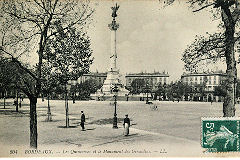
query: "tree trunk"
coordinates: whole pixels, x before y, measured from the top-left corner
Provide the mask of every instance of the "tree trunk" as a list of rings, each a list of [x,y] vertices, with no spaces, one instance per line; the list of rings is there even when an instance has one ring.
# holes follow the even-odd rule
[[[41,92],[42,102],[44,102],[44,94],[42,93]]]
[[[4,110],[6,106],[6,91],[4,89]]]
[[[21,95],[20,93],[19,100],[19,106],[21,109]]]
[[[30,146],[31,148],[35,148],[36,150],[37,146],[37,136],[38,138],[37,129],[37,116],[36,107],[37,101],[37,97],[32,97],[28,98],[30,99]]]
[[[47,96],[48,104],[48,110],[47,114],[48,116],[47,121],[52,121],[51,111],[50,107],[49,94],[49,92]]]
[[[229,8],[223,8],[222,11],[222,19],[224,23],[226,29],[225,32],[225,38],[226,38],[225,42],[226,48],[225,53],[227,69],[226,71],[227,77],[226,82],[227,94],[224,100],[223,107],[223,116],[226,117],[231,117],[235,116],[235,85],[237,74],[236,64],[235,57],[234,46],[235,42],[234,39],[235,27],[235,23],[232,18]]]
[[[68,96],[67,89],[67,85],[65,82],[65,102],[66,116],[66,128],[70,127],[69,126],[69,121],[68,108]]]
[[[233,44],[232,47],[228,47],[233,51],[229,51],[230,54],[227,56],[226,57],[227,67],[226,74],[227,72],[227,77],[226,82],[227,80],[226,86],[227,90],[227,94],[224,100],[223,107],[224,118],[225,117],[231,117],[235,116],[235,87],[237,71],[236,67],[236,63],[234,57],[234,53]]]
[[[17,89],[16,98],[17,98],[16,101],[16,112],[18,112],[18,91]]]

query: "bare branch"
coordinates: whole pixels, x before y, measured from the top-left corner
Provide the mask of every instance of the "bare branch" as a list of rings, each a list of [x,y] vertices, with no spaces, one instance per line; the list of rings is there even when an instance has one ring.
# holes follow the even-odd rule
[[[28,69],[21,64],[21,62],[19,62],[15,57],[14,59],[13,55],[3,50],[3,48],[0,48],[0,50],[7,54],[7,55],[11,56],[12,60],[12,62],[14,62],[22,69],[27,73],[28,73],[35,79],[37,79],[37,77]]]
[[[83,20],[82,17],[85,13],[87,11],[84,11],[84,12],[80,18],[74,22],[73,22],[67,26],[63,28],[63,31],[67,30],[77,24],[81,25],[82,24],[88,19],[90,18],[88,17],[92,17],[90,16],[94,13],[93,9]],[[57,33],[58,35],[58,31],[52,33],[46,38],[48,39],[52,36],[56,35]]]
[[[193,12],[197,12],[202,10],[208,7],[215,5],[215,3],[211,3],[211,4],[206,5],[198,9],[193,11]]]
[[[220,33],[221,34],[216,34],[210,35],[209,33],[209,37],[206,38],[202,36],[198,36],[195,40],[184,52],[182,59],[185,63],[185,68],[188,70],[194,68],[196,68],[196,65],[201,62],[208,60],[210,60],[213,62],[224,57],[224,53],[226,45],[224,39],[225,41],[225,39],[224,35]]]
[[[21,62],[17,60],[17,59],[12,57],[12,62],[16,63],[18,66],[31,76],[35,79],[37,80],[37,78],[35,74],[34,74],[28,69],[21,64]]]
[[[42,5],[36,0],[33,1],[36,3],[39,7],[40,5],[40,9],[41,8],[49,14],[51,13],[46,9],[45,4],[42,0],[41,3],[42,1]]]

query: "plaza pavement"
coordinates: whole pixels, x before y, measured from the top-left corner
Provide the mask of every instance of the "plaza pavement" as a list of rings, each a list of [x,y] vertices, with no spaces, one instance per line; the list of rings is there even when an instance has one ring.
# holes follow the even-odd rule
[[[143,102],[119,102],[117,111],[118,118],[122,118],[127,113],[130,117],[132,125],[130,129],[130,135],[126,137],[123,134],[123,128],[122,123],[118,124],[119,129],[113,129],[109,121],[113,116],[113,105],[109,102],[83,101],[85,102],[78,101],[74,104],[69,100],[70,124],[70,128],[65,128],[65,114],[64,101],[50,101],[53,122],[46,122],[47,114],[47,101],[42,102],[39,98],[37,107],[38,117],[38,149],[54,149],[54,154],[47,155],[39,154],[33,156],[124,156],[178,156],[210,156],[204,153],[200,145],[200,117],[205,116],[221,116],[222,103],[212,103],[214,104],[199,102],[153,102],[158,106],[158,110],[153,110]],[[17,156],[32,156],[34,155],[24,153],[24,149],[29,149],[29,102],[25,98],[21,108],[19,108],[19,113],[15,113],[15,106],[11,106],[12,99],[7,99],[9,105],[5,110],[1,105],[0,114],[0,145],[4,146],[4,150],[0,150],[0,156],[14,156],[9,154],[9,150],[14,149],[18,149],[22,151]],[[81,131],[80,122],[80,110],[84,110],[86,117],[86,131]],[[239,115],[239,105],[236,105],[237,110],[236,114]],[[98,153],[92,153],[95,149]]]

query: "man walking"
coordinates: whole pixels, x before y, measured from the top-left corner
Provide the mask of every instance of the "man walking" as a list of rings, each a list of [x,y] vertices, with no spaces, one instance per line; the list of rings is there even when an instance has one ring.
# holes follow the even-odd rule
[[[81,113],[81,124],[80,124],[82,128],[82,131],[85,131],[84,122],[85,124],[85,116],[82,110]]]
[[[127,136],[129,135],[130,119],[128,117],[127,113],[126,116],[125,114],[126,118],[124,118],[124,124],[123,122],[124,130],[124,135]]]

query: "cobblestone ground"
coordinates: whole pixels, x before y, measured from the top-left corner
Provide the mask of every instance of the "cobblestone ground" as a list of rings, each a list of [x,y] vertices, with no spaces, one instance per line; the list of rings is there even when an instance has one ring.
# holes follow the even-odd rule
[[[118,129],[112,129],[112,120],[114,109],[112,102],[78,101],[74,104],[69,100],[70,124],[70,128],[65,128],[65,112],[64,101],[54,100],[50,101],[52,120],[51,122],[46,122],[47,114],[47,101],[38,100],[37,108],[38,118],[38,147],[40,153],[33,153],[29,150],[29,101],[25,98],[18,113],[15,112],[15,107],[12,99],[7,99],[7,103],[6,109],[3,109],[2,100],[0,101],[1,105],[0,110],[0,144],[5,148],[0,151],[0,155],[5,156],[145,156],[210,156],[203,153],[200,144],[201,125],[200,118],[203,117],[222,116],[222,103],[216,103],[190,102],[153,102],[157,106],[157,110],[143,102],[119,102],[117,107],[118,119],[119,117]],[[125,137],[123,134],[122,120],[127,113],[131,120],[130,136]],[[80,113],[82,109],[85,113],[86,117],[86,131],[81,131],[80,122]],[[10,154],[10,150],[14,150],[18,150],[18,154]],[[236,115],[240,115],[239,110],[240,105],[238,103]],[[46,150],[53,150],[46,154],[42,153]]]

